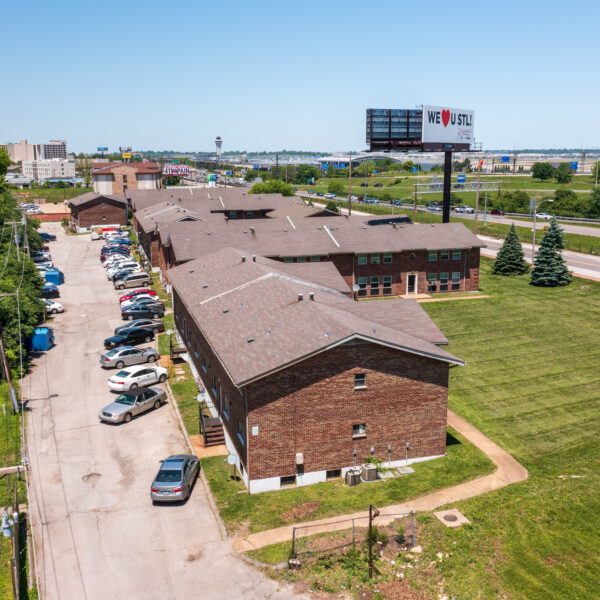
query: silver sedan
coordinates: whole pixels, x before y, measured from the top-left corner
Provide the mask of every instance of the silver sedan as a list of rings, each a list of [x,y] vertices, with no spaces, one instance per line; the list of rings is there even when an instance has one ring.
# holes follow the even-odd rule
[[[131,346],[121,346],[104,353],[100,357],[100,364],[104,367],[115,367],[120,369],[125,366],[143,363],[153,363],[160,358],[159,352],[152,348],[138,348]]]
[[[170,457],[163,461],[159,470],[151,486],[151,498],[153,503],[160,502],[170,502],[186,500],[189,496],[194,483],[200,471],[200,466],[198,458],[192,455],[176,455]]]
[[[153,387],[149,388],[141,387],[123,393],[118,396],[115,401],[105,407],[99,412],[98,416],[101,421],[112,423],[130,422],[133,417],[153,408],[159,408],[162,404],[166,402],[166,392],[162,389]]]

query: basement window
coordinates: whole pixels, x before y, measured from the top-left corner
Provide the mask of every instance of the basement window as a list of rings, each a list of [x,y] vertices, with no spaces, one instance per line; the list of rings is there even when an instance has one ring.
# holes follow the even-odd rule
[[[326,473],[326,480],[332,480],[341,478],[341,469],[335,469],[333,470],[327,470]]]
[[[364,438],[366,437],[366,425],[364,424],[355,424],[357,425],[353,425],[353,439]]]
[[[280,477],[280,486],[281,488],[295,486],[296,484],[296,475],[290,475],[292,476],[288,476]]]
[[[355,376],[354,385],[355,389],[366,389],[366,375],[365,373],[361,373],[359,374],[355,374]]]

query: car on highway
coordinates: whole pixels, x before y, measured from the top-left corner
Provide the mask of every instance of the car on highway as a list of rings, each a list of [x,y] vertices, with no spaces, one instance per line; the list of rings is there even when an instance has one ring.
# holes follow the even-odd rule
[[[315,194],[315,190],[308,190],[308,194]]]
[[[551,220],[553,217],[554,216],[547,213],[539,212],[541,213],[536,213],[536,219],[549,220]]]
[[[334,199],[336,198],[336,194],[332,193],[326,193],[324,197],[327,199]]]
[[[363,182],[363,183],[360,184],[360,187],[368,187],[368,184]]]
[[[391,202],[391,204],[398,206],[402,206],[403,205],[403,201],[400,199],[392,199]]]
[[[469,206],[456,206],[458,207],[453,207],[453,211],[456,212],[461,213],[472,214],[475,212],[473,208]]]
[[[429,204],[427,205],[426,206],[427,210],[434,212],[438,212],[443,210],[442,207],[442,206],[435,204]]]
[[[45,232],[39,232],[39,235],[43,241],[47,242],[56,240],[56,235],[47,233]]]
[[[163,317],[165,312],[164,305],[156,303],[155,304],[145,305],[133,305],[121,310],[121,316],[123,320],[132,320],[145,317],[148,318],[158,319]]]
[[[143,288],[142,289],[134,290],[131,292],[120,297],[118,302],[122,303],[135,297],[139,295],[148,296],[157,296],[157,291]]]
[[[159,388],[153,388],[138,388],[122,393],[111,403],[106,406],[99,412],[98,416],[101,421],[112,423],[130,422],[133,417],[153,408],[158,408],[167,401],[166,392]]]
[[[505,214],[503,210],[496,208],[495,208],[490,211],[491,213],[491,215],[504,216],[504,214]]]
[[[159,352],[152,348],[138,348],[131,346],[120,346],[100,355],[100,363],[102,367],[109,368],[115,367],[121,369],[126,366],[144,363],[153,363],[160,358]]]
[[[150,492],[150,496],[153,504],[160,502],[169,502],[186,500],[189,496],[200,471],[200,465],[197,457],[190,455],[176,455],[170,457],[163,461],[160,468],[151,485]]]
[[[323,192],[317,192],[317,196],[322,197],[324,196]]]
[[[132,327],[124,331],[109,337],[104,340],[104,344],[105,348],[110,349],[121,346],[129,345],[133,345],[144,342],[148,343],[154,339],[154,333],[150,328]]]
[[[42,298],[55,298],[61,296],[58,288],[55,284],[49,283],[45,283],[42,288]]]
[[[115,289],[123,289],[131,287],[138,287],[141,285],[147,288],[152,282],[152,277],[148,273],[142,272],[135,273],[130,273],[123,278],[114,282]]]
[[[142,318],[131,321],[123,325],[117,327],[114,331],[114,335],[119,335],[123,332],[134,327],[137,327],[151,329],[155,334],[165,331],[165,327],[163,322],[159,320],[153,320],[149,318]]]
[[[48,314],[52,314],[63,313],[64,309],[63,305],[55,301],[44,298],[42,298],[42,302],[44,303],[46,312]]]
[[[374,186],[374,187],[381,188],[383,187],[383,184],[378,182],[379,183],[375,183]]]
[[[139,365],[123,368],[108,379],[108,386],[111,391],[124,391],[159,383],[164,383],[168,377],[168,372],[164,367],[158,366],[152,366]]]

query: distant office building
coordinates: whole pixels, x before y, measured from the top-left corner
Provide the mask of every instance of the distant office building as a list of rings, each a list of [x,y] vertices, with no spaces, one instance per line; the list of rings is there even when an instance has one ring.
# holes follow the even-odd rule
[[[37,181],[53,178],[71,178],[75,177],[75,163],[74,159],[70,159],[52,158],[53,159],[31,160],[22,161],[23,176],[29,177]]]
[[[159,189],[161,186],[161,169],[159,164],[154,162],[134,163],[100,163],[94,162],[92,173],[94,193],[103,194],[123,194],[126,190],[141,189]]]
[[[30,144],[26,140],[22,140],[18,143],[8,143],[0,144],[1,147],[7,150],[11,161],[16,162],[50,159],[54,158],[67,159],[67,154],[66,141],[62,140],[52,140],[47,143],[37,144]]]

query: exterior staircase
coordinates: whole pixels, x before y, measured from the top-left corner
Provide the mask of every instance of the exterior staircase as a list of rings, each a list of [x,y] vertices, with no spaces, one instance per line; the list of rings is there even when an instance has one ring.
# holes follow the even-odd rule
[[[202,416],[202,431],[205,447],[220,445],[225,443],[223,427],[220,418],[210,418]]]

